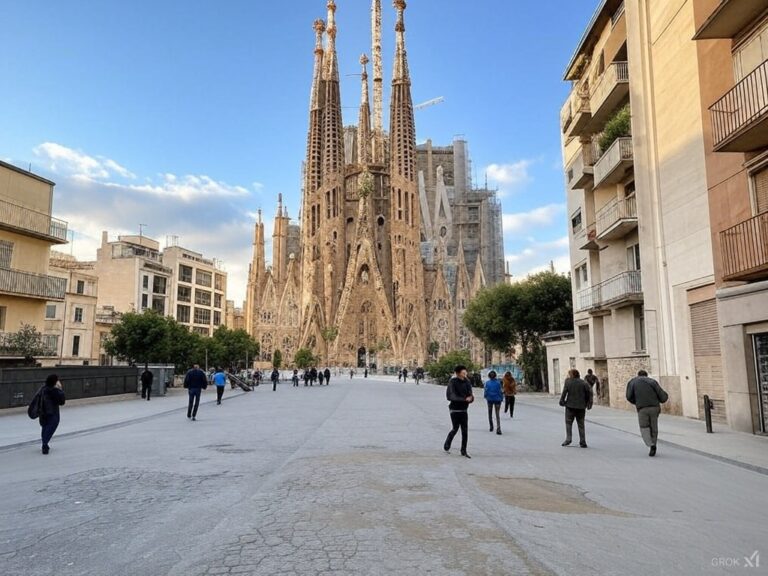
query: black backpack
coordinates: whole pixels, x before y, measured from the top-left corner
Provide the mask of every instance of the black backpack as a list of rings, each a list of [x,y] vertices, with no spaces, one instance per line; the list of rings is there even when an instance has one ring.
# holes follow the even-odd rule
[[[44,403],[43,392],[44,388],[40,388],[33,398],[28,407],[28,415],[30,419],[38,419],[39,417],[44,415]]]

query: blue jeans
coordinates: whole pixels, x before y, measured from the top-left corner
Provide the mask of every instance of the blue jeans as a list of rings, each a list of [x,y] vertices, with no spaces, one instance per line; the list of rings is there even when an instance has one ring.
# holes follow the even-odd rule
[[[40,418],[42,446],[47,447],[60,422],[60,415],[56,414],[57,415],[49,415]]]
[[[196,417],[199,405],[202,389],[198,388],[190,388],[188,390],[189,398],[187,416],[188,418],[192,417]]]

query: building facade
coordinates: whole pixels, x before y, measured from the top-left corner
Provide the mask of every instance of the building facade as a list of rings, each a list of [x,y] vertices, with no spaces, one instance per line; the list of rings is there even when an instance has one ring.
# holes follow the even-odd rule
[[[33,326],[39,332],[43,332],[47,302],[64,303],[67,279],[51,275],[49,271],[49,258],[51,246],[67,243],[67,223],[52,217],[53,193],[54,183],[10,164],[0,161],[0,356],[10,359],[17,358],[19,354],[14,336],[23,325]],[[55,357],[55,347],[50,339],[46,339],[44,357]]]
[[[245,310],[247,329],[261,344],[262,361],[268,362],[277,349],[289,360],[299,348],[311,348],[327,362],[341,366],[422,366],[434,341],[443,349],[465,348],[482,363],[485,351],[462,326],[461,315],[474,294],[487,284],[483,263],[491,262],[492,277],[503,281],[503,250],[500,246],[500,210],[491,191],[471,190],[466,170],[459,186],[443,175],[467,164],[454,156],[436,160],[431,151],[417,149],[405,39],[404,0],[396,0],[395,51],[388,133],[383,129],[383,86],[381,48],[381,0],[372,1],[373,109],[369,99],[368,56],[361,57],[362,94],[357,127],[343,128],[336,47],[335,1],[329,0],[327,21],[315,21],[315,51],[300,225],[292,224],[279,200],[273,235],[271,268],[266,265],[263,221],[256,223]],[[454,193],[452,209],[440,202],[448,202],[448,186]],[[485,216],[493,225],[482,229],[480,223]],[[463,142],[453,147],[465,154]]]

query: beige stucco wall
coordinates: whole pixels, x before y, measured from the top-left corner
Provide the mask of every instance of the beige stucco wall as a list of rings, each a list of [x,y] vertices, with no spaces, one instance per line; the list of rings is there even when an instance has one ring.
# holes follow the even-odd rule
[[[18,172],[0,164],[0,197],[6,198],[12,202],[51,215],[53,186],[29,175]]]

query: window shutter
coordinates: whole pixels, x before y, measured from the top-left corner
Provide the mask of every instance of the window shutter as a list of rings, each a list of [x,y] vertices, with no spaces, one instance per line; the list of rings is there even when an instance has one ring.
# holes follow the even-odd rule
[[[754,174],[753,179],[755,194],[755,199],[756,213],[759,214],[768,211],[768,167],[767,167]]]

